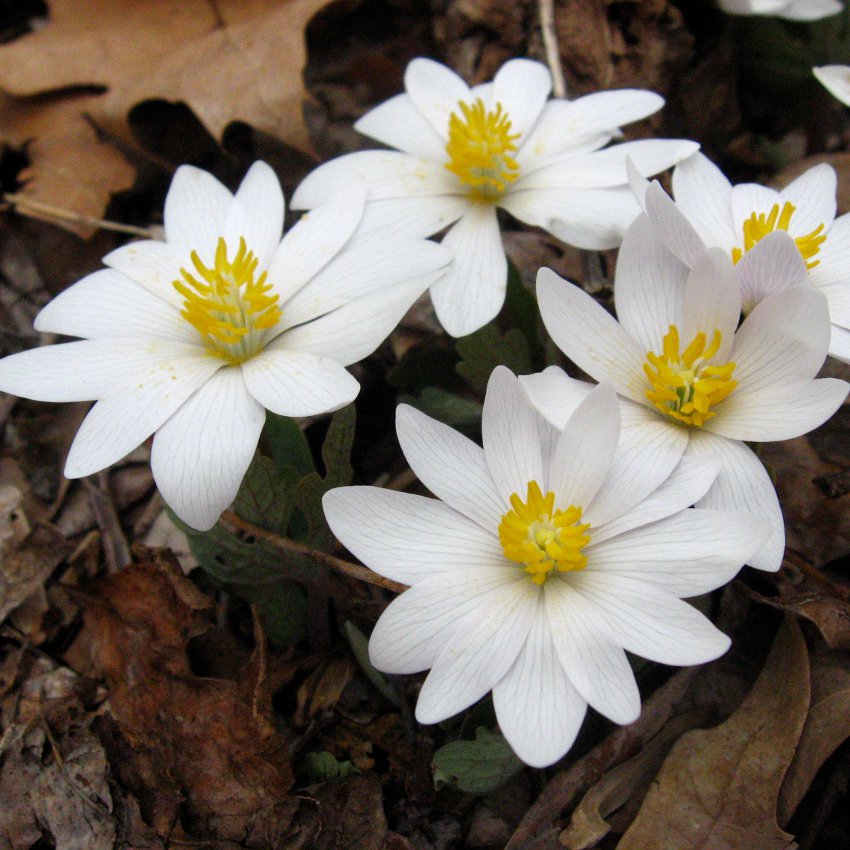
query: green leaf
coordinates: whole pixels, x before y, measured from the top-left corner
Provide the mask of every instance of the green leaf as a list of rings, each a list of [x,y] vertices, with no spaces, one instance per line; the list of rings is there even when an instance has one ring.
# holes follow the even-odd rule
[[[427,387],[418,399],[405,396],[400,397],[399,401],[409,404],[441,422],[460,429],[468,433],[477,431],[480,425],[482,405],[476,401],[470,400],[449,392],[439,387]]]
[[[439,386],[448,390],[461,389],[462,383],[454,370],[458,359],[457,353],[452,349],[440,348],[433,345],[417,345],[407,351],[396,366],[387,375],[387,382],[398,389],[401,393],[414,394],[420,393],[428,386]]]
[[[485,794],[494,790],[523,768],[523,764],[514,753],[507,742],[501,734],[491,732],[483,727],[477,727],[475,741],[456,741],[445,745],[434,753],[434,783],[437,790],[446,783],[464,792],[474,794]]]
[[[343,625],[344,631],[355,657],[364,673],[373,685],[389,702],[397,707],[401,708],[401,700],[398,694],[381,672],[372,665],[368,651],[368,640],[352,621],[346,620]]]
[[[338,781],[361,772],[349,761],[340,761],[331,753],[327,751],[323,751],[315,753],[307,753],[304,758],[304,764],[311,784],[327,781]]]
[[[314,464],[308,441],[302,429],[294,419],[267,412],[265,425],[260,445],[263,453],[269,456],[280,471],[291,467],[300,478],[314,471]]]
[[[295,581],[278,579],[273,585],[240,585],[235,589],[240,597],[256,605],[267,637],[273,646],[281,648],[293,645],[303,639],[307,633],[307,623],[308,601],[304,588]]]
[[[505,303],[502,314],[508,327],[516,328],[520,330],[525,338],[530,349],[534,368],[539,369],[543,367],[540,333],[541,319],[536,297],[523,283],[520,274],[513,262],[509,261]]]
[[[246,473],[234,503],[235,512],[245,520],[281,535],[287,535],[293,511],[292,491],[300,477],[297,471],[291,465],[280,469],[273,460],[257,453]]]
[[[524,334],[518,328],[511,328],[503,336],[492,322],[471,334],[458,340],[455,347],[462,358],[456,368],[474,390],[483,395],[492,371],[499,365],[505,365],[516,374],[528,374],[533,371],[529,344]]]

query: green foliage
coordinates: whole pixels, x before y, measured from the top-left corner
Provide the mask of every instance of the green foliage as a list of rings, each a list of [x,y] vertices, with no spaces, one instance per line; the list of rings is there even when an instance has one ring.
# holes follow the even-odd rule
[[[485,794],[494,790],[523,768],[522,763],[501,734],[491,732],[483,727],[477,727],[475,740],[457,741],[445,745],[434,753],[434,784],[437,789],[447,784],[464,792],[474,794]]]
[[[444,423],[467,433],[474,433],[479,429],[482,410],[482,405],[475,401],[457,395],[439,387],[427,387],[418,399],[404,396],[400,397],[399,401],[410,404],[432,417]]]
[[[339,781],[361,772],[349,761],[340,761],[331,753],[327,751],[322,751],[315,753],[307,753],[304,759],[304,764],[311,784],[327,781]]]
[[[494,324],[488,324],[477,331],[458,340],[456,346],[461,359],[456,368],[459,374],[464,377],[471,387],[479,393],[484,393],[492,371],[499,365],[507,366],[514,374],[527,374],[533,371],[529,344],[524,334],[518,328],[512,328],[502,335]]]
[[[352,621],[345,621],[343,628],[354,655],[364,673],[373,685],[389,702],[397,707],[401,708],[401,699],[382,673],[373,666],[369,657],[368,648],[368,640]]]

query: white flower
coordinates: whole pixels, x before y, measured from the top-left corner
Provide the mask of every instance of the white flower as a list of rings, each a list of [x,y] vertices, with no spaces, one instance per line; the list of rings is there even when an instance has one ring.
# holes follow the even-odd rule
[[[814,67],[812,71],[817,80],[837,99],[846,106],[850,106],[850,65],[835,65]]]
[[[409,406],[398,407],[398,437],[413,471],[440,500],[369,487],[334,489],[323,498],[329,526],[347,548],[378,573],[411,586],[382,613],[370,638],[370,658],[379,670],[407,675],[431,668],[418,697],[416,716],[421,723],[437,723],[463,710],[491,691],[500,728],[518,755],[530,765],[543,766],[558,760],[571,746],[589,704],[614,722],[631,723],[640,713],[640,698],[624,649],[665,664],[690,665],[714,659],[726,651],[730,640],[681,598],[708,592],[728,581],[767,535],[765,523],[754,516],[688,508],[710,487],[717,466],[685,460],[661,486],[646,486],[643,470],[653,459],[617,452],[620,425],[615,392],[600,386],[577,408],[560,435],[535,413],[513,375],[501,366],[491,376],[482,413],[483,448]]]
[[[537,289],[541,315],[550,334],[562,351],[592,378],[612,383],[623,398],[624,442],[631,452],[649,452],[654,461],[645,474],[662,480],[682,457],[713,457],[722,466],[716,482],[696,504],[714,509],[751,511],[766,518],[772,527],[769,540],[747,563],[762,570],[778,570],[784,552],[784,526],[776,494],[766,470],[744,441],[775,441],[802,435],[831,417],[847,395],[848,384],[836,379],[813,379],[826,357],[829,329],[826,301],[820,293],[808,287],[789,287],[760,301],[739,328],[741,297],[732,262],[724,251],[708,249],[690,271],[656,240],[647,217],[640,216],[624,239],[616,268],[615,295],[619,323],[589,295],[546,268],[539,272]],[[519,379],[538,409],[558,428],[592,386],[551,367],[542,373]]]
[[[356,152],[333,160],[309,174],[293,195],[294,208],[310,208],[324,201],[339,182],[359,177],[370,189],[364,226],[388,234],[401,232],[425,237],[450,227],[442,242],[455,257],[451,270],[430,289],[438,319],[449,334],[462,337],[494,318],[504,302],[507,266],[496,210],[501,207],[523,222],[542,227],[569,244],[588,249],[614,248],[639,210],[628,189],[625,160],[629,155],[643,175],[656,174],[697,150],[696,143],[683,140],[641,140],[601,149],[620,134],[620,126],[644,118],[660,109],[664,100],[655,93],[638,90],[604,91],[573,100],[547,100],[552,86],[549,71],[541,63],[519,59],[506,62],[491,83],[470,88],[457,74],[435,61],[420,58],[412,61],[405,72],[405,92],[369,111],[355,125],[357,130],[397,150]]]
[[[648,185],[634,174],[632,183],[654,226],[657,237],[685,264],[692,267],[707,247],[719,247],[736,263],[745,313],[767,295],[787,286],[810,285],[823,293],[828,303],[832,325],[829,354],[850,362],[850,213],[836,218],[836,175],[833,167],[822,163],[811,168],[780,191],[754,184],[732,185],[717,167],[699,152],[675,167],[673,174],[674,203],[655,181]],[[770,247],[765,258],[761,254],[774,242],[784,243],[781,248]]]
[[[164,216],[166,241],[134,242],[111,253],[103,260],[110,268],[89,275],[58,296],[40,312],[34,325],[38,331],[82,337],[81,341],[42,347],[0,360],[0,390],[42,401],[97,400],[79,429],[68,456],[64,474],[72,478],[88,475],[116,462],[155,432],[151,467],[160,492],[179,517],[196,528],[208,529],[233,499],[254,452],[268,410],[287,416],[305,416],[336,410],[354,399],[360,386],[344,367],[371,353],[448,260],[439,245],[411,239],[352,238],[364,211],[365,195],[357,185],[307,215],[281,239],[285,203],[277,178],[267,164],[255,163],[234,196],[207,172],[185,165],[177,171],[167,197]]]
[[[837,14],[842,11],[842,4],[837,0],[719,0],[719,6],[726,14],[752,16],[771,16],[800,21],[813,21]]]

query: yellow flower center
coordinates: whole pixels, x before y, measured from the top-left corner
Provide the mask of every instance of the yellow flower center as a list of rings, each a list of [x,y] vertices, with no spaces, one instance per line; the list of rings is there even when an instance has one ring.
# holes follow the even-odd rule
[[[732,249],[732,259],[734,264],[738,263],[744,254],[753,248],[762,238],[776,230],[788,231],[792,216],[796,209],[790,202],[785,202],[781,210],[775,203],[768,214],[753,212],[743,225],[743,249],[736,247]],[[812,259],[819,251],[827,236],[824,232],[825,224],[821,224],[807,235],[793,238],[808,268],[812,269],[821,261]]]
[[[523,565],[535,584],[542,585],[554,570],[562,572],[585,569],[587,558],[581,551],[591,538],[585,533],[590,528],[590,524],[579,524],[582,516],[582,508],[570,505],[566,510],[554,510],[555,494],[549,491],[544,497],[537,481],[529,481],[525,503],[515,492],[509,499],[513,509],[504,514],[498,529],[499,539],[507,559]]]
[[[266,281],[265,271],[255,279],[258,260],[247,248],[244,238],[240,238],[239,247],[233,259],[228,261],[226,244],[223,238],[219,238],[213,267],[209,268],[201,260],[196,251],[190,254],[195,274],[184,268],[179,269],[183,280],[174,281],[173,286],[184,299],[184,308],[180,313],[199,333],[209,353],[233,363],[241,363],[251,358],[263,347],[264,331],[274,326],[283,314],[276,294],[271,294],[273,289]]]
[[[717,352],[721,344],[721,332],[715,329],[711,343],[706,349],[707,335],[700,331],[680,355],[679,329],[671,324],[663,340],[663,352],[660,356],[652,352],[647,353],[647,361],[643,367],[652,387],[645,394],[658,410],[685,424],[699,427],[717,414],[710,408],[730,395],[738,384],[732,377],[736,364],[710,365],[710,360]]]
[[[468,194],[478,200],[493,202],[504,193],[509,183],[517,179],[519,166],[510,154],[518,149],[514,142],[521,134],[510,134],[511,122],[499,103],[494,110],[487,111],[482,100],[478,98],[472,105],[459,101],[460,116],[457,111],[451,114],[449,125],[449,140],[445,147],[450,159],[445,167],[457,176],[462,184],[468,188]]]

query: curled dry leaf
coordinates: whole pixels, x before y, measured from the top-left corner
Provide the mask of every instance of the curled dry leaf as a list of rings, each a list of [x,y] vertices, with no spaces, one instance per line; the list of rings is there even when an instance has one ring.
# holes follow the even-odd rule
[[[617,850],[735,850],[748,847],[764,850],[792,850],[798,845],[777,824],[777,802],[782,782],[797,747],[809,705],[810,686],[808,653],[800,628],[791,617],[786,617],[762,672],[742,705],[726,722],[712,729],[692,731],[684,735],[672,749],[633,823],[617,846]]]
[[[25,192],[37,200],[90,216],[101,216],[112,194],[130,188],[135,172],[116,147],[100,140],[94,127],[127,144],[135,144],[126,119],[132,107],[150,98],[185,103],[217,140],[234,120],[245,123],[303,151],[309,151],[309,140],[300,109],[306,94],[301,75],[306,56],[303,31],[309,19],[329,0],[221,0],[215,4],[199,0],[50,0],[48,25],[0,48],[0,123],[3,140],[19,147],[29,142],[30,166],[22,176],[27,183]]]

